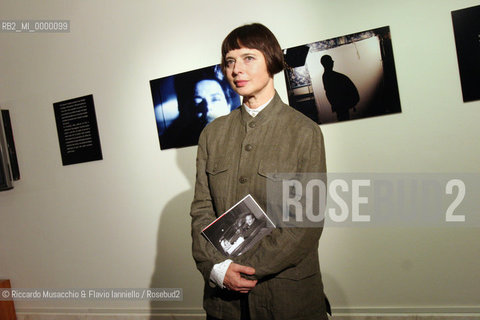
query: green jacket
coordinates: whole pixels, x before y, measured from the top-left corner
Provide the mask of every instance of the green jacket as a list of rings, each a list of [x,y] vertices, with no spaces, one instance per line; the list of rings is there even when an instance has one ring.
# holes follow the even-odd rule
[[[302,114],[282,102],[277,93],[269,105],[255,117],[251,117],[242,106],[226,116],[216,119],[203,130],[199,138],[197,158],[197,173],[194,198],[191,206],[193,250],[193,256],[197,265],[205,280],[204,299],[204,307],[208,314],[223,319],[240,319],[240,299],[246,295],[218,288],[209,281],[210,273],[214,264],[224,261],[225,257],[201,235],[201,230],[249,193],[266,212],[267,205],[267,180],[276,172],[326,172],[323,137],[318,125]],[[318,243],[323,228],[276,228],[247,252],[233,259],[236,263],[253,267],[256,271],[255,277],[259,280],[256,286],[248,295],[251,319],[326,319],[325,300],[319,266]]]

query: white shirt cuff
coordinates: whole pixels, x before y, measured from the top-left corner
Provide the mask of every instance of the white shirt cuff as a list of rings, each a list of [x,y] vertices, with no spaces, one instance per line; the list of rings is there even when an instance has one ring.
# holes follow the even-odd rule
[[[228,259],[224,261],[213,266],[210,276],[210,280],[216,284],[218,286],[223,289],[225,288],[224,284],[223,283],[226,272],[228,268],[233,261],[230,259]]]

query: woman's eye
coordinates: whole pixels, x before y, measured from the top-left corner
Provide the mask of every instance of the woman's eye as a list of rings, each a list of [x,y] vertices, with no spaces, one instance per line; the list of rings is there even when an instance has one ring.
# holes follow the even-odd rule
[[[250,61],[254,60],[256,59],[252,56],[247,56],[245,59],[245,60]]]

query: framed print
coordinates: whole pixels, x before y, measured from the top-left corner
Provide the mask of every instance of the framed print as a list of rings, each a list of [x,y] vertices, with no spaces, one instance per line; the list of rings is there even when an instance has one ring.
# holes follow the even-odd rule
[[[401,112],[400,102],[391,41],[390,28],[388,26],[380,28],[307,44],[283,50],[288,67],[285,71],[285,75],[290,105],[303,113],[319,124],[332,123],[397,113]]]
[[[161,78],[150,81],[154,110],[161,149],[180,148],[198,144],[198,140],[200,133],[206,125],[218,117],[225,115],[240,105],[240,98],[231,88],[221,71],[219,65],[207,67]]]
[[[475,6],[451,12],[455,39],[455,40],[462,92],[464,102],[474,101],[480,99],[480,6]]]

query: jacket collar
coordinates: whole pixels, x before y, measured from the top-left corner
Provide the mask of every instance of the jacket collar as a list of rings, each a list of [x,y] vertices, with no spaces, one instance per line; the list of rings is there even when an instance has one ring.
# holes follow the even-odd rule
[[[241,116],[243,124],[249,124],[250,122],[254,122],[259,125],[266,122],[270,119],[273,118],[282,111],[283,104],[281,99],[276,90],[275,95],[268,105],[260,112],[254,117],[251,116],[245,109],[246,108],[241,107]]]

